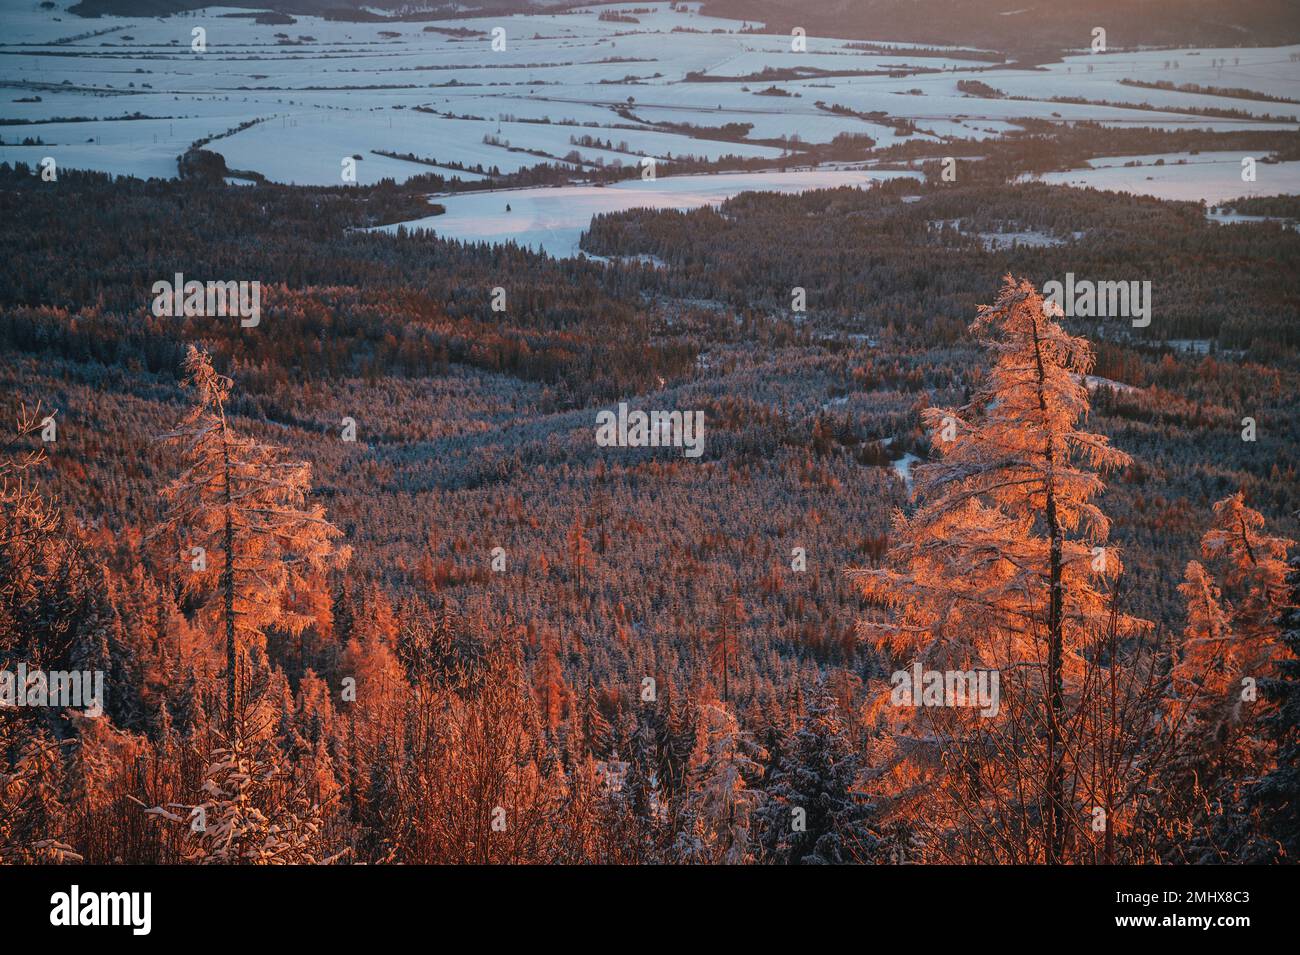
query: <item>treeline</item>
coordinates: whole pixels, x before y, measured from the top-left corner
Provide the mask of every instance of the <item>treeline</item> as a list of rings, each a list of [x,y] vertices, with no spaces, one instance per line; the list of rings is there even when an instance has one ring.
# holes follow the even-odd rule
[[[897,179],[867,191],[845,188],[801,196],[747,194],[721,206],[684,212],[639,210],[595,217],[582,248],[599,255],[654,254],[672,267],[643,274],[642,283],[676,297],[713,297],[737,308],[760,306],[788,315],[793,287],[808,288],[808,310],[822,319],[910,329],[932,343],[952,341],[961,334],[961,319],[975,303],[976,278],[1011,262],[1040,282],[1074,273],[1078,278],[1151,279],[1157,313],[1149,329],[1128,331],[1113,321],[1107,333],[1141,341],[1214,337],[1222,348],[1266,350],[1280,359],[1292,354],[1300,339],[1287,309],[1294,290],[1288,276],[1269,264],[1296,256],[1300,236],[1279,226],[1226,231],[1205,219],[1203,208],[1195,204],[1029,184],[1009,186],[962,184],[963,163],[958,159],[958,182],[922,188],[914,179]],[[1055,244],[1024,243],[1013,251],[986,249],[979,235],[1036,231]],[[960,219],[960,231],[930,229],[931,223]],[[799,222],[799,242],[781,243],[792,222]],[[1177,263],[1192,258],[1202,264],[1192,275],[1178,269]],[[1246,297],[1229,293],[1242,286],[1252,289]]]
[[[975,160],[964,165],[964,180],[991,184],[1013,182],[1023,175],[1078,168],[1097,157],[1209,151],[1240,151],[1245,155],[1276,155],[1284,161],[1300,157],[1300,134],[1288,131],[1274,132],[1254,131],[1214,132],[1197,129],[1171,130],[1143,127],[1118,128],[1095,122],[1017,116],[1010,120],[1017,128],[997,138],[985,140],[948,140],[942,150],[953,157],[971,157]],[[936,149],[927,139],[895,143],[876,152],[884,160],[929,161],[930,177],[938,182],[939,163],[934,160]]]
[[[275,364],[296,375],[319,377],[343,374],[438,374],[450,360],[558,385],[562,378],[572,402],[612,398],[644,384],[655,373],[677,373],[694,359],[689,347],[670,343],[643,349],[649,322],[631,302],[618,300],[603,288],[603,268],[582,261],[557,265],[519,248],[472,248],[456,243],[356,231],[365,226],[429,213],[423,199],[392,187],[305,190],[269,186],[251,190],[189,182],[113,183],[109,177],[68,173],[58,182],[30,188],[39,179],[21,167],[6,173],[16,187],[0,201],[17,226],[5,233],[4,247],[22,258],[0,283],[0,295],[8,305],[35,305],[6,321],[0,334],[12,348],[114,364],[136,363],[156,373],[174,368],[191,333],[210,337],[221,359]],[[236,321],[201,319],[186,330],[186,319],[158,319],[150,313],[153,282],[172,279],[179,270],[189,279],[261,281],[267,292],[267,322],[280,326],[270,342],[251,343]],[[602,335],[623,326],[627,352],[612,362]],[[86,211],[80,222],[57,223],[48,217],[78,198]],[[276,221],[285,227],[275,238],[250,234],[248,222]],[[149,229],[168,229],[173,236],[165,246],[148,242]],[[494,288],[506,290],[502,318],[491,309]],[[77,267],[62,266],[49,252],[57,246]],[[77,322],[65,321],[66,309],[85,310]],[[320,343],[310,351],[300,349],[303,338]],[[358,289],[387,289],[382,298]],[[183,215],[187,227],[175,229],[176,217]],[[603,317],[598,327],[588,321],[597,312]]]

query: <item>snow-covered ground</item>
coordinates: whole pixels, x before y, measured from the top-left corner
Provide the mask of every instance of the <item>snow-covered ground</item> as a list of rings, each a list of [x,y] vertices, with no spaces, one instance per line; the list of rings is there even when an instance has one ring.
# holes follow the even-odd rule
[[[745,191],[799,192],[845,185],[866,186],[883,179],[910,175],[891,171],[807,170],[785,172],[680,176],[647,180],[635,179],[608,186],[575,186],[475,192],[434,198],[447,209],[444,214],[381,227],[383,231],[429,230],[441,237],[470,242],[513,243],[558,257],[579,256],[579,240],[595,215],[637,208],[674,209],[683,210],[718,204]]]
[[[1206,216],[1208,220],[1221,225],[1229,225],[1247,223],[1276,222],[1280,223],[1285,227],[1300,232],[1300,222],[1283,217],[1242,214],[1212,207],[1207,209]]]
[[[1066,244],[1067,238],[1038,230],[1030,230],[1018,228],[1005,228],[1001,231],[993,232],[970,232],[963,228],[962,219],[954,220],[937,220],[926,223],[932,231],[952,230],[964,235],[972,235],[978,238],[987,250],[1005,250],[1019,247],[1040,248],[1054,247]],[[1077,232],[1071,234],[1075,240],[1083,238],[1083,233]]]
[[[1105,377],[1091,375],[1087,375],[1082,377],[1085,385],[1091,392],[1101,388],[1106,388],[1123,393],[1134,393],[1140,390],[1134,386]]]
[[[908,494],[911,495],[914,485],[914,480],[912,472],[914,466],[924,462],[921,458],[910,452],[906,452],[903,457],[893,462],[892,466],[896,474],[904,484]]]
[[[1300,47],[1084,54],[1036,69],[996,69],[964,50],[926,57],[905,43],[871,51],[844,39],[812,36],[798,53],[788,36],[743,32],[744,22],[699,16],[698,5],[649,0],[560,13],[403,23],[348,23],[303,16],[286,25],[257,24],[249,12],[216,7],[166,18],[78,18],[67,13],[68,0],[43,11],[34,0],[0,0],[0,119],[31,123],[0,126],[0,161],[36,163],[51,155],[63,165],[147,176],[174,175],[176,157],[197,140],[220,135],[206,147],[225,154],[231,168],[259,172],[274,180],[310,184],[339,184],[342,158],[358,154],[357,181],[410,177],[435,170],[426,161],[468,167],[463,178],[567,159],[581,166],[637,162],[639,157],[776,157],[791,139],[821,144],[845,133],[871,136],[881,147],[903,140],[984,139],[1005,134],[1023,116],[1170,128],[1295,129],[1300,105],[1125,86],[1122,79],[1247,89],[1300,99]],[[1229,190],[1226,196],[1295,190],[1282,167],[1261,168],[1257,190]],[[703,138],[670,124],[709,127],[749,123],[747,142]],[[1149,182],[1175,177],[1179,197],[1206,181],[1204,170],[1163,171]],[[902,133],[888,123],[830,112],[831,106],[911,120],[918,132]],[[961,79],[978,79],[1007,95],[982,99],[957,90]],[[1181,111],[1195,106],[1239,110],[1241,119],[1208,118]],[[1135,176],[1132,171],[1089,170],[1103,182]],[[601,21],[601,9],[633,15],[637,22]],[[774,79],[763,70],[803,70],[798,79]],[[380,152],[411,154],[426,163],[381,157]],[[193,50],[195,29],[204,30],[204,51]],[[1079,97],[1088,103],[1053,103],[1051,97]],[[773,86],[789,95],[759,95]],[[578,144],[587,135],[601,144]]]
[[[1045,174],[1038,178],[1043,182],[1154,196],[1161,199],[1199,201],[1215,204],[1238,197],[1300,194],[1300,162],[1262,162],[1263,156],[1249,157],[1243,153],[1209,153],[1101,158],[1090,161],[1087,168]],[[1243,180],[1244,158],[1254,158],[1254,181]]]

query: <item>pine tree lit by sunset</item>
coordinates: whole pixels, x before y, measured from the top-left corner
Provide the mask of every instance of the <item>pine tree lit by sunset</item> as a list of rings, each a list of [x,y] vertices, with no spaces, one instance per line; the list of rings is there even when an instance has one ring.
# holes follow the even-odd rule
[[[1109,522],[1093,500],[1105,488],[1096,469],[1113,470],[1129,463],[1130,457],[1110,447],[1106,438],[1077,428],[1089,405],[1084,379],[1094,365],[1089,343],[1064,332],[1031,284],[1007,278],[995,305],[981,308],[971,332],[987,334],[994,364],[968,406],[957,410],[926,408],[923,420],[939,439],[940,461],[917,469],[916,492],[920,503],[915,514],[895,518],[892,560],[906,571],[858,571],[852,575],[866,595],[902,612],[898,624],[862,623],[863,633],[883,651],[919,657],[941,668],[996,670],[1012,678],[1009,721],[1023,719],[1031,734],[1020,757],[1036,769],[989,783],[1015,787],[1008,793],[989,794],[1000,802],[1023,800],[1040,812],[1042,831],[1032,835],[1022,827],[1004,848],[1029,854],[1013,861],[1064,861],[1076,800],[1064,793],[1065,778],[1075,776],[1077,754],[1067,753],[1067,712],[1078,710],[1089,649],[1101,640],[1108,624],[1131,632],[1140,622],[1113,617],[1113,606],[1099,586],[1123,572],[1116,548],[1108,545]],[[951,746],[970,731],[956,726],[937,734],[928,725],[920,731],[932,739],[902,745],[912,760],[955,762]],[[988,747],[1006,744],[979,738],[962,772],[982,775]]]
[[[303,463],[282,461],[274,448],[234,434],[227,421],[225,409],[231,382],[214,371],[207,355],[191,347],[184,368],[196,395],[195,406],[178,428],[163,437],[183,443],[184,473],[161,492],[168,504],[167,519],[157,532],[184,535],[183,555],[190,559],[190,573],[181,577],[181,594],[199,598],[207,625],[225,635],[227,725],[235,732],[242,667],[240,642],[262,637],[271,624],[295,637],[315,620],[295,608],[328,567],[347,560],[349,549],[334,550],[333,541],[340,532],[326,521],[321,506],[302,509],[309,487],[310,467]]]

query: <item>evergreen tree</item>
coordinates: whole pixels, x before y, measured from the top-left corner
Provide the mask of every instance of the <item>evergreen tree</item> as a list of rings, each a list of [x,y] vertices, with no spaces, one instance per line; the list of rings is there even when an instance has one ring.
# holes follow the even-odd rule
[[[1300,861],[1300,555],[1291,559],[1289,567],[1290,598],[1279,619],[1280,640],[1286,653],[1278,660],[1276,676],[1262,680],[1260,685],[1268,699],[1276,705],[1276,710],[1265,719],[1265,731],[1275,748],[1275,765],[1250,792],[1250,803],[1262,819],[1262,827],[1269,841],[1265,856],[1270,861],[1277,858],[1291,862]]]
[[[590,565],[592,557],[592,548],[584,533],[585,529],[581,516],[576,516],[566,536],[566,549],[575,587],[575,596],[583,591],[584,575]]]
[[[819,683],[809,701],[807,713],[770,777],[762,814],[764,845],[775,861],[787,864],[837,864],[868,859],[878,843],[868,824],[874,807],[857,791],[860,769],[858,758],[845,736],[835,699],[824,682]]]
[[[859,629],[882,653],[940,670],[988,669],[1019,678],[1016,688],[1029,733],[1043,741],[1041,757],[1023,751],[1012,764],[1018,772],[989,810],[1003,818],[1042,818],[1033,851],[1048,863],[1064,862],[1067,831],[1079,810],[1067,788],[1072,758],[1066,744],[1071,691],[1082,684],[1082,650],[1106,628],[1112,607],[1101,585],[1121,572],[1117,550],[1107,543],[1109,521],[1092,500],[1105,489],[1099,473],[1127,465],[1130,457],[1110,446],[1106,437],[1079,428],[1090,407],[1084,379],[1094,364],[1089,342],[1066,333],[1032,283],[1007,276],[994,306],[982,306],[971,327],[995,361],[966,406],[957,409],[929,408],[922,414],[941,459],[915,469],[916,513],[895,515],[889,569],[849,572],[866,597],[896,612],[892,621],[865,621]],[[926,723],[900,735],[899,759],[938,772],[956,765],[968,779],[988,765],[987,746],[1007,746],[960,714],[895,706],[895,718]],[[919,797],[926,800],[934,792],[922,774],[908,773]],[[973,733],[977,738],[972,748],[959,745]]]
[[[746,738],[729,709],[720,703],[708,703],[701,710],[696,752],[692,756],[691,786],[677,843],[678,856],[688,862],[720,864],[740,864],[752,861],[756,847],[751,825],[762,794],[750,785],[762,776],[762,767],[757,761],[765,756],[761,748]]]
[[[190,836],[184,859],[191,863],[265,865],[316,864],[325,860],[320,855],[322,819],[319,806],[311,802],[274,742],[270,738],[250,739],[240,736],[219,740],[200,784],[206,799],[192,807],[174,803],[168,809],[154,808],[146,811],[186,825]]]
[[[1274,661],[1280,654],[1278,619],[1289,595],[1286,580],[1286,552],[1292,541],[1264,533],[1264,517],[1246,505],[1240,491],[1214,504],[1214,520],[1202,539],[1202,557],[1223,568],[1223,588],[1217,587],[1204,566],[1194,560],[1188,565],[1186,582],[1178,588],[1187,601],[1187,624],[1172,675],[1171,713],[1180,723],[1181,735],[1190,738],[1189,755],[1202,768],[1235,747],[1259,748],[1244,731],[1256,698],[1249,685],[1274,675]],[[1234,758],[1253,761],[1245,752],[1238,752]]]
[[[168,508],[165,522],[155,530],[181,542],[180,555],[187,569],[180,574],[184,592],[202,599],[205,619],[225,630],[226,709],[231,735],[238,706],[240,642],[261,637],[273,625],[297,636],[313,619],[293,609],[293,593],[313,587],[327,568],[347,562],[349,548],[335,544],[341,533],[325,519],[323,506],[307,504],[311,468],[305,463],[284,460],[281,450],[235,433],[225,412],[232,380],[216,373],[207,354],[191,345],[183,365],[196,402],[179,426],[163,438],[180,445],[184,471],[162,492]]]
[[[623,787],[631,823],[630,834],[639,862],[660,862],[660,851],[668,815],[665,794],[659,782],[659,756],[652,709],[644,706],[637,716],[636,727],[632,735],[626,775]]]
[[[596,689],[589,675],[579,704],[582,740],[587,753],[596,757],[602,757],[608,750],[612,741],[613,732],[609,722],[602,713]]]

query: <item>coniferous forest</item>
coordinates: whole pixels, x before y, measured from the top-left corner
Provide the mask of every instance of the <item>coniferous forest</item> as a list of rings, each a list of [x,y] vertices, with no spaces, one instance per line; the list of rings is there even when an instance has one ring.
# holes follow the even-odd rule
[[[0,528],[0,669],[103,672],[103,714],[53,706],[0,707],[0,861],[7,863],[759,863],[1292,863],[1300,850],[1300,622],[1297,265],[1300,235],[1276,221],[1218,226],[1199,205],[973,176],[960,184],[902,178],[871,189],[744,195],[712,210],[627,212],[594,220],[580,261],[365,227],[410,217],[423,200],[394,184],[348,188],[234,187],[200,176],[146,182],[64,171],[56,184],[1,166],[0,407],[5,426]],[[260,279],[261,319],[155,315],[150,285],[174,274]],[[1151,324],[1061,315],[1042,288],[1069,272],[1154,282]],[[598,444],[597,412],[619,406],[704,413],[702,452]],[[920,669],[998,678],[983,708],[953,705],[953,686],[898,688]],[[989,239],[1029,230],[1055,237],[1048,245]]]

